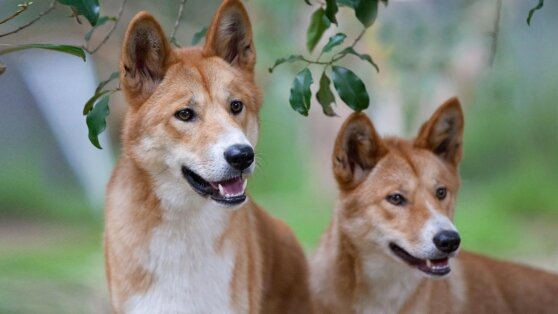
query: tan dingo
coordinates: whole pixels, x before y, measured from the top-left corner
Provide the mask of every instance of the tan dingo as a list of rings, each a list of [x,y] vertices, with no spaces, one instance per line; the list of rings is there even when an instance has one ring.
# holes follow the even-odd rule
[[[558,276],[528,267],[496,260],[463,251],[456,257],[461,239],[452,221],[459,184],[458,166],[461,159],[464,121],[462,110],[458,100],[454,98],[443,104],[421,128],[416,139],[380,138],[366,115],[359,113],[352,114],[343,125],[338,135],[333,153],[333,171],[341,192],[332,223],[323,238],[312,263],[311,274],[311,289],[319,313],[558,313]]]
[[[119,313],[309,313],[310,307],[306,261],[302,250],[291,231],[285,224],[271,217],[245,196],[246,180],[255,171],[254,151],[258,137],[258,119],[262,98],[254,78],[255,53],[250,22],[246,11],[240,0],[226,0],[220,7],[209,29],[204,47],[173,49],[156,20],[146,12],[140,13],[131,21],[123,43],[121,62],[121,83],[129,105],[123,132],[123,151],[108,187],[106,210],[105,254],[111,301],[114,311]]]

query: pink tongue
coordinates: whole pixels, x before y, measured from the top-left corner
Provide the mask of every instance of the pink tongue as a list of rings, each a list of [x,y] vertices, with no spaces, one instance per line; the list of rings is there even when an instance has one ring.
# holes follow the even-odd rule
[[[432,265],[441,266],[446,266],[448,263],[448,259],[446,258],[442,258],[444,259],[432,260],[431,261]]]
[[[233,195],[238,195],[243,193],[244,192],[243,185],[243,180],[239,178],[237,178],[232,180],[219,183],[222,185],[224,193],[226,194]]]

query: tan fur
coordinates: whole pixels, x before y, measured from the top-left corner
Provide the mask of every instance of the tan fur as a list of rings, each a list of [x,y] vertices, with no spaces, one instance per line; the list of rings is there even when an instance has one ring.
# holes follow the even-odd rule
[[[421,234],[427,221],[436,215],[452,219],[459,185],[458,165],[462,155],[463,115],[458,99],[452,98],[442,105],[422,127],[416,139],[380,138],[369,119],[362,113],[352,114],[342,126],[336,141],[332,159],[334,173],[340,189],[340,195],[332,223],[324,235],[313,259],[311,270],[311,289],[318,313],[552,313],[558,312],[558,276],[525,266],[496,260],[463,251],[455,258],[450,259],[451,273],[441,279],[433,279],[407,264],[387,248],[389,242],[396,242],[410,252],[420,254],[424,244]],[[395,206],[386,201],[386,196],[396,192],[402,193],[409,201],[406,206]],[[438,186],[447,187],[447,197],[442,200],[436,199],[435,192]]]
[[[203,199],[190,189],[184,180],[184,190],[178,193],[192,194],[190,203],[167,205],[174,200],[161,200],[163,175],[180,177],[179,169],[170,169],[166,160],[179,147],[200,160],[200,167],[211,167],[211,161],[204,157],[211,145],[228,132],[226,125],[240,129],[254,146],[258,136],[258,118],[262,97],[254,79],[255,50],[252,41],[252,33],[248,16],[241,2],[237,0],[226,0],[219,9],[209,30],[205,47],[173,49],[156,20],[146,12],[139,13],[131,22],[124,40],[121,62],[121,84],[129,104],[125,120],[122,140],[123,151],[108,186],[106,209],[105,244],[106,270],[112,305],[116,313],[126,312],[126,304],[132,296],[141,296],[151,291],[159,278],[144,267],[150,259],[150,244],[155,232],[176,218],[200,216],[199,207],[211,201]],[[249,199],[239,208],[222,208],[225,225],[224,232],[212,243],[217,255],[234,253],[234,264],[230,287],[230,311],[240,313],[311,313],[306,260],[302,250],[293,234],[285,224],[269,216]],[[198,116],[195,124],[180,121],[174,117],[175,112],[185,107],[193,108]],[[238,115],[231,115],[228,108],[232,96],[244,102],[244,111]],[[177,275],[177,282],[188,280]],[[226,28],[231,22],[236,23],[231,29]],[[196,222],[211,225],[211,221]],[[211,302],[212,295],[207,295],[207,301]],[[155,313],[146,308],[146,313]]]

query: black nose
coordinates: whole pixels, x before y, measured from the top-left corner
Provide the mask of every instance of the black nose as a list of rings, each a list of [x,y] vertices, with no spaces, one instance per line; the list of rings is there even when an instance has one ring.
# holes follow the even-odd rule
[[[454,231],[445,230],[438,233],[434,236],[433,241],[436,247],[441,251],[447,253],[451,253],[455,251],[459,248],[460,242],[460,237],[458,233]]]
[[[239,144],[235,144],[227,148],[224,153],[224,157],[229,164],[236,169],[241,171],[249,167],[253,163],[254,159],[254,152],[251,146]]]

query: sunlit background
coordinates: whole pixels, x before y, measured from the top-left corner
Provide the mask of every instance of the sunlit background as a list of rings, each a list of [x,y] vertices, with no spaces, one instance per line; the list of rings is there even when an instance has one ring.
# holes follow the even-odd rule
[[[369,53],[380,67],[379,73],[366,63],[350,57],[343,63],[364,79],[372,99],[368,113],[382,134],[413,136],[422,122],[447,98],[457,94],[466,111],[465,153],[462,168],[462,186],[456,218],[465,248],[497,257],[519,261],[558,272],[558,84],[558,2],[549,0],[534,16],[530,28],[526,23],[527,12],[537,1],[503,0],[494,62],[490,66],[495,26],[496,0],[390,0],[387,7],[381,5],[377,21],[365,35],[357,50]],[[108,130],[101,139],[104,150],[97,150],[89,143],[82,108],[98,82],[117,69],[121,40],[128,22],[139,10],[150,10],[170,34],[180,1],[130,0],[115,33],[103,47],[85,63],[72,56],[45,51],[27,51],[0,57],[7,69],[0,79],[0,313],[103,313],[108,311],[108,299],[103,266],[102,244],[104,188],[118,154],[121,120],[127,106],[119,93],[111,98]],[[261,118],[261,136],[257,150],[259,166],[248,187],[252,198],[271,213],[288,222],[310,255],[330,220],[336,194],[330,163],[332,142],[340,125],[349,112],[339,99],[335,109],[341,117],[326,118],[314,99],[309,119],[291,110],[288,101],[291,81],[304,64],[288,64],[271,74],[266,70],[277,58],[304,51],[308,22],[313,9],[300,0],[280,1],[249,0],[245,2],[251,15],[258,57],[257,77],[266,97]],[[33,26],[14,35],[0,38],[0,44],[43,42],[81,44],[88,25],[78,25],[64,8],[60,7]],[[212,0],[189,0],[177,36],[180,43],[188,44],[194,33],[208,24],[220,1]],[[340,9],[340,29],[329,30],[322,41],[338,30],[346,32],[351,41],[361,29],[351,10]],[[0,26],[0,33],[5,33],[30,19],[48,6],[48,1],[36,1],[32,8],[22,16]],[[0,17],[8,16],[21,1],[5,0],[0,3]],[[120,1],[101,1],[102,15],[115,15]],[[93,41],[100,42],[109,25],[100,28]],[[315,82],[322,68],[312,68]]]

